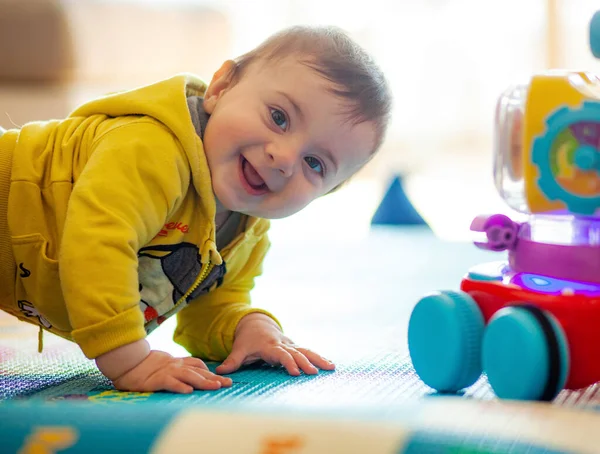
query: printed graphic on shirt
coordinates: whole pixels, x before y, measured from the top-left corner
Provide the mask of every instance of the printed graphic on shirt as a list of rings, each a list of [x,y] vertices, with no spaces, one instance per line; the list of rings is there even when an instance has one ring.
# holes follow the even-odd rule
[[[156,236],[159,237],[164,237],[168,236],[169,232],[177,230],[184,234],[188,233],[189,229],[189,225],[181,223],[182,222],[171,222],[164,225],[164,226]]]
[[[18,306],[22,313],[27,317],[35,317],[38,319],[38,323],[48,329],[52,327],[52,324],[45,318],[41,315],[31,302],[24,300],[18,300]]]
[[[31,275],[31,271],[26,268],[25,268],[23,263],[20,263],[19,265],[20,273],[20,277],[22,278],[26,278],[30,276]]]
[[[178,300],[191,288],[202,269],[201,258],[198,247],[190,243],[182,243],[173,245],[154,246],[143,248],[139,251],[138,258],[139,262],[138,271],[141,298],[140,308],[144,314],[146,331],[150,332],[168,318],[184,307],[184,303],[175,308]],[[221,266],[214,266],[202,283],[186,298],[186,303],[203,294],[208,292],[213,285],[220,286],[226,271],[224,262]]]

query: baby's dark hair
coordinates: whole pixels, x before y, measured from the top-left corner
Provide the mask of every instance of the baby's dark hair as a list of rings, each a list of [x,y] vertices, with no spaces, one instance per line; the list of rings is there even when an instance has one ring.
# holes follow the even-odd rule
[[[294,55],[299,56],[300,62],[313,69],[332,84],[331,92],[342,99],[349,101],[345,112],[348,116],[348,120],[356,124],[367,121],[374,123],[376,130],[376,142],[373,149],[373,154],[380,146],[384,138],[389,122],[392,104],[391,92],[383,73],[367,52],[356,43],[341,29],[331,26],[293,26],[271,36],[256,48],[235,59],[236,66],[233,80],[238,79],[249,65],[260,59],[270,63]]]

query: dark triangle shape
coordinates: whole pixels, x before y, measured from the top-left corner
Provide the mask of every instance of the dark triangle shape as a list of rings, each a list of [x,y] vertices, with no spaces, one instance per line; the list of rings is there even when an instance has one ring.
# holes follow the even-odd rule
[[[392,181],[371,221],[371,225],[428,225],[415,209],[404,191],[401,176],[396,176]]]

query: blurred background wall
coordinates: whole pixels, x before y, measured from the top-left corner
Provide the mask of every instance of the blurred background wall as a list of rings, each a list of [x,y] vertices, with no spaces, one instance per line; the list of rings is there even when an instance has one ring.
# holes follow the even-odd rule
[[[370,220],[393,174],[405,174],[407,191],[418,210],[439,236],[450,239],[469,239],[469,221],[480,212],[508,211],[494,190],[491,174],[493,112],[496,99],[507,86],[526,80],[531,73],[551,68],[600,70],[599,63],[593,60],[587,46],[587,23],[600,4],[591,0],[366,0],[0,0],[0,126],[7,128],[33,120],[62,117],[82,101],[105,92],[130,88],[184,71],[195,72],[208,81],[223,60],[241,54],[281,28],[295,24],[335,24],[347,30],[364,47],[373,54],[386,73],[395,95],[395,111],[390,131],[379,156],[343,190],[318,201],[297,216],[274,222],[273,237],[301,235],[361,236],[367,234]]]

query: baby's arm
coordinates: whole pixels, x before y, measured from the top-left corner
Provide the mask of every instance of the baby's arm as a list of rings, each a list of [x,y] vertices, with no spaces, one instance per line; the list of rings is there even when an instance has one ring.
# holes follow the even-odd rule
[[[123,125],[97,139],[90,156],[70,195],[59,258],[61,284],[72,328],[72,336],[87,357],[96,359],[99,368],[120,390],[139,391],[170,390],[189,393],[191,388],[214,389],[215,379],[200,360],[175,358],[165,352],[151,351],[145,339],[144,318],[139,306],[140,296],[138,286],[138,251],[154,237],[177,205],[177,201],[184,198],[190,183],[189,164],[178,143],[163,126],[145,119],[127,123],[126,118]],[[226,386],[229,382],[218,381]]]
[[[96,365],[103,374],[112,381],[116,388],[123,391],[151,392],[163,390],[178,393],[191,393],[194,389],[213,390],[230,386],[232,382],[229,378],[221,377],[210,372],[202,360],[190,357],[182,358],[176,358],[165,352],[152,350],[145,338],[108,352],[96,358]]]
[[[291,375],[299,375],[301,370],[308,374],[318,373],[317,367],[326,370],[332,370],[336,367],[329,361],[307,349],[296,346],[291,340],[284,335],[277,321],[268,312],[250,307],[250,292],[254,285],[254,280],[261,272],[264,258],[269,246],[269,242],[266,232],[262,232],[262,236],[249,256],[230,257],[230,271],[225,276],[222,286],[200,297],[178,313],[178,323],[174,339],[188,350],[192,355],[217,361],[226,361],[216,369],[218,373],[230,373],[242,366],[256,361],[263,360],[272,365],[283,365]],[[238,260],[238,266],[234,266],[233,260]],[[239,271],[234,275],[234,269]],[[240,261],[244,266],[239,266]]]

